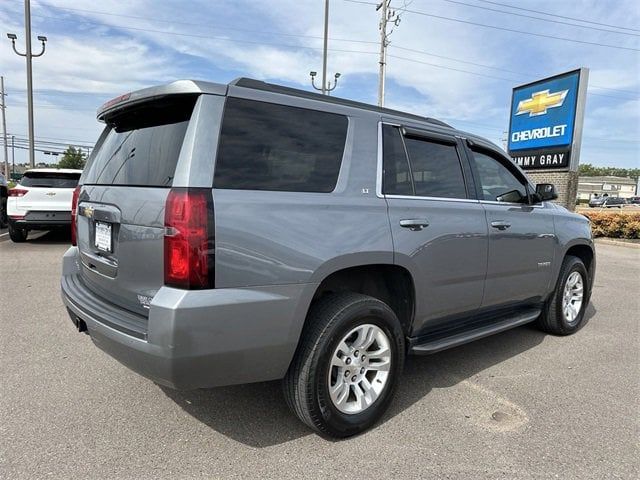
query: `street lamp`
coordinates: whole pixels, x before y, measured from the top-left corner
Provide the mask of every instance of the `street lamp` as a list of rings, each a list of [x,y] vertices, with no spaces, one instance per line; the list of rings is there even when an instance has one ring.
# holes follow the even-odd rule
[[[26,48],[25,53],[21,53],[17,50],[16,45],[17,35],[13,33],[7,33],[7,37],[11,40],[14,52],[18,55],[26,58],[27,68],[27,85],[28,117],[29,139],[29,156],[31,169],[35,167],[34,138],[33,98],[32,77],[32,58],[38,57],[42,56],[45,52],[47,37],[43,36],[36,37],[41,43],[42,48],[39,54],[32,54],[31,41],[31,27],[30,4],[30,0],[25,0],[25,24]]]
[[[324,86],[324,88],[316,86],[315,82],[315,78],[318,73],[314,71],[311,71],[310,74],[312,85],[314,89],[320,91],[324,94],[329,95],[329,92],[333,91],[336,87],[341,74],[337,72],[334,76],[334,81],[332,86],[330,79]]]

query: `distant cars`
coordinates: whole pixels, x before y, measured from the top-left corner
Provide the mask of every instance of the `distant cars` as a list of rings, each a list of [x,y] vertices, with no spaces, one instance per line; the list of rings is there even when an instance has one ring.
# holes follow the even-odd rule
[[[4,175],[0,173],[0,228],[6,227],[7,223],[7,206],[8,188],[8,184],[6,179]]]
[[[627,203],[629,204],[636,205],[640,205],[640,196],[635,196],[627,199]]]
[[[25,242],[29,230],[46,230],[59,227],[70,227],[71,219],[71,207],[73,192],[78,183],[82,171],[69,169],[29,169],[15,187],[9,190],[7,206],[9,233],[11,240],[15,242]]]
[[[614,207],[621,208],[627,203],[624,198],[605,196],[607,197],[596,197],[592,198],[589,202],[589,207],[614,208]]]

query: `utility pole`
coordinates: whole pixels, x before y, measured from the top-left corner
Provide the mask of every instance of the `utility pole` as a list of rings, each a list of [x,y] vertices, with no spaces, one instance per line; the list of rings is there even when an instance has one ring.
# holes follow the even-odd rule
[[[318,73],[314,71],[310,72],[311,81],[313,88],[320,91],[324,95],[329,95],[331,91],[336,88],[338,79],[341,75],[339,72],[334,75],[334,83],[331,87],[331,81],[327,82],[327,67],[328,45],[328,34],[329,12],[329,0],[325,0],[324,27],[323,50],[323,59],[322,82],[321,88],[318,88],[315,84],[315,77]]]
[[[324,30],[323,60],[322,82],[322,86],[321,93],[326,95],[327,69],[327,60],[328,38],[328,30],[329,8],[329,0],[325,0]]]
[[[1,106],[2,114],[2,125],[3,137],[4,159],[4,168],[5,178],[9,178],[8,151],[8,145],[6,127],[6,105],[4,85],[4,77],[0,75],[0,98],[2,102]]]
[[[387,33],[388,24],[392,24],[396,28],[400,23],[400,15],[396,11],[391,9],[391,0],[382,0],[381,3],[377,5],[376,10],[381,12],[381,18],[379,26],[380,34],[380,47],[379,70],[378,102],[378,106],[384,107],[385,87],[387,48],[390,44],[389,37],[393,32],[393,28]]]
[[[18,36],[12,33],[7,34],[8,38],[12,41],[13,50],[18,55],[26,58],[27,70],[27,89],[28,111],[29,147],[29,157],[31,169],[35,167],[34,127],[33,108],[32,68],[32,58],[39,57],[45,53],[45,43],[48,39],[44,36],[37,36],[38,40],[42,43],[42,48],[40,53],[36,54],[32,54],[31,41],[31,27],[30,0],[25,0],[25,36],[26,50],[24,54],[17,51],[15,43]]]

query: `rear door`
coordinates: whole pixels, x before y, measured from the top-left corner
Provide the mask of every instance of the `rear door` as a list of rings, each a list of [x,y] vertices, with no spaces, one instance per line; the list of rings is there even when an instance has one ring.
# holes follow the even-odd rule
[[[165,202],[179,170],[189,168],[190,154],[182,157],[186,159],[178,165],[198,96],[194,95],[173,95],[131,106],[106,119],[108,124],[93,152],[81,181],[82,185],[78,205],[77,241],[81,259],[81,277],[86,286],[100,296],[115,304],[138,313],[146,314],[146,307],[164,281],[163,255]]]
[[[20,182],[20,186],[27,187],[29,191],[23,197],[19,197],[19,208],[29,211],[51,211],[70,212],[73,190],[77,186],[81,173],[80,171],[74,172],[63,171],[59,172],[51,171],[34,171],[26,171]]]
[[[413,274],[416,292],[416,308],[413,335],[417,335],[446,319],[469,315],[479,308],[482,299],[487,257],[487,229],[484,210],[475,197],[475,191],[469,167],[458,139],[452,136],[433,132],[412,130],[397,126],[382,124],[383,154],[382,193],[387,201],[395,254],[395,262],[408,268]]]
[[[481,203],[486,212],[489,235],[489,248],[487,276],[483,301],[483,307],[489,307],[517,303],[538,303],[548,290],[554,258],[556,241],[552,208],[541,203],[534,205],[529,202],[528,181],[517,169],[510,160],[499,153],[487,148],[471,147],[472,165],[478,183],[477,188],[480,193]]]

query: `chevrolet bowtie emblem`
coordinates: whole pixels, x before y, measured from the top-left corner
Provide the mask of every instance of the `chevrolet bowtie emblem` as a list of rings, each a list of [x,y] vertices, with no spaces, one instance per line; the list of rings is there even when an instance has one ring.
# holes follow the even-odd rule
[[[532,94],[531,98],[519,102],[516,115],[520,115],[528,113],[530,117],[540,115],[546,114],[548,109],[562,106],[568,92],[568,90],[559,91],[551,94],[549,89]]]

